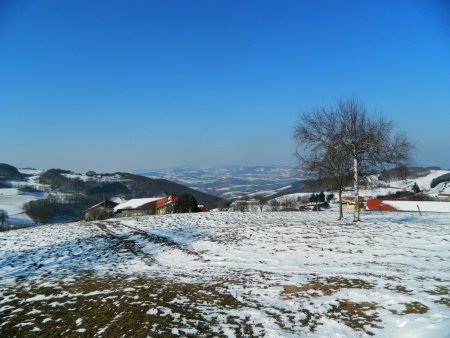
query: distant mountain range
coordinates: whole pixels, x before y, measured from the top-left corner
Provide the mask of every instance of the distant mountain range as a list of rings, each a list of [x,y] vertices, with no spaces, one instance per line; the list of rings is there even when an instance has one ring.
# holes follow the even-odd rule
[[[286,166],[217,166],[208,168],[184,167],[178,167],[154,170],[139,169],[135,171],[136,173],[153,178],[162,178],[188,186],[191,188],[226,199],[230,200],[238,198],[242,196],[257,193],[261,193],[265,195],[271,195],[275,194],[281,189],[290,187],[295,182],[299,182],[298,174],[295,168]]]

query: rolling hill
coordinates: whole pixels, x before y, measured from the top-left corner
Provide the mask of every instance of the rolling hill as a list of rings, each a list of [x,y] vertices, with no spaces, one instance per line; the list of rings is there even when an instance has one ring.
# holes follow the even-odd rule
[[[215,208],[222,199],[216,196],[211,195],[165,179],[151,178],[134,174],[121,172],[109,174],[98,174],[91,172],[87,175],[60,169],[51,169],[44,171],[32,169],[18,169],[9,165],[0,165],[0,172],[3,178],[0,188],[0,209],[5,210],[9,216],[10,225],[27,224],[34,224],[33,220],[43,222],[62,222],[82,219],[84,210],[106,198],[114,196],[119,196],[126,199],[172,195],[192,194],[198,202],[209,208]]]

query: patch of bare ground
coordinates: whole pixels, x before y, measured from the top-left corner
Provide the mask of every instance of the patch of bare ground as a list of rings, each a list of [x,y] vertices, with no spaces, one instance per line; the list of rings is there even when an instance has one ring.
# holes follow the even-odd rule
[[[0,327],[0,337],[50,337],[54,336],[77,337],[91,337],[95,336],[112,337],[128,336],[137,337],[172,337],[174,329],[181,336],[187,337],[208,336],[221,337],[225,334],[218,329],[217,317],[208,314],[212,308],[225,311],[243,306],[232,295],[223,292],[220,285],[186,284],[169,282],[164,280],[141,278],[130,279],[114,277],[101,277],[87,276],[70,283],[59,282],[54,286],[44,286],[33,284],[13,287],[3,291]],[[252,327],[244,318],[227,319],[235,322],[236,334],[242,336],[254,336]]]
[[[292,334],[296,334],[300,331],[300,327],[304,329],[304,331],[314,332],[320,324],[320,314],[312,312],[310,310],[302,308],[295,311],[288,310],[286,309],[273,307],[264,311],[269,316],[274,319],[278,326],[283,329],[283,330]]]
[[[287,298],[306,298],[313,297],[330,296],[338,292],[342,289],[349,289],[353,288],[364,289],[372,289],[376,286],[361,279],[349,279],[342,277],[329,277],[327,278],[316,278],[303,285],[298,286],[294,285],[283,285],[282,297]],[[381,322],[376,311],[377,303],[355,303],[347,300],[343,300],[337,305],[332,305],[330,310],[325,314],[328,318],[340,321],[355,330],[363,331],[370,335],[374,335],[365,327],[374,328],[379,328],[377,323]],[[301,322],[302,326],[308,326],[310,331],[314,331],[317,326],[320,325],[320,317],[303,308],[304,318]]]
[[[386,289],[397,292],[398,293],[409,295],[413,294],[413,291],[406,288],[405,286],[401,285],[394,285],[390,284],[386,286]]]
[[[390,310],[393,314],[398,315],[420,314],[424,314],[429,311],[429,307],[419,302],[415,301],[414,302],[406,303],[401,304],[405,306],[405,308],[403,311],[391,310]]]
[[[425,291],[429,294],[433,296],[444,296],[433,301],[436,303],[445,305],[450,308],[450,288],[449,288],[445,286],[437,286],[434,290]]]
[[[349,279],[342,277],[330,277],[326,278],[320,278],[314,279],[309,282],[305,284],[300,286],[292,285],[284,285],[282,294],[286,297],[298,297],[296,296],[319,297],[323,295],[329,296],[337,292],[342,289],[347,288],[372,289],[374,288],[374,285],[368,282],[361,279]]]
[[[338,305],[331,305],[331,309],[327,312],[327,316],[332,319],[343,322],[346,325],[357,331],[362,331],[371,336],[375,334],[369,329],[374,328],[382,328],[377,324],[381,323],[377,311],[377,304],[372,302],[364,302],[358,303],[347,300],[341,300]]]

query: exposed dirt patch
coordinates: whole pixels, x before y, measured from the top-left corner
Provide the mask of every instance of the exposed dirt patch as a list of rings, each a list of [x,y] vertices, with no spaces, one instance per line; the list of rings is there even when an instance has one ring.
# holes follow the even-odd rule
[[[429,308],[425,305],[419,302],[413,302],[405,304],[405,310],[399,314],[402,314],[400,315],[413,314],[424,314],[428,312]]]
[[[306,284],[300,286],[292,285],[283,285],[283,295],[287,297],[303,296],[307,296],[318,297],[322,295],[329,296],[337,292],[342,289],[347,288],[372,289],[374,288],[374,285],[368,282],[361,279],[349,279],[342,277],[329,277],[324,279],[320,278],[314,279]]]
[[[401,285],[389,285],[385,287],[387,288],[386,289],[397,292],[398,293],[409,295],[413,294],[413,291],[406,288],[405,286]]]
[[[0,336],[11,337],[48,337],[50,333],[55,336],[83,336],[90,337],[97,335],[108,337],[128,336],[139,337],[155,336],[160,337],[171,337],[174,331],[185,337],[206,336],[224,336],[216,330],[217,318],[209,313],[210,308],[227,310],[240,307],[242,304],[231,295],[220,289],[220,285],[211,285],[172,283],[162,280],[141,278],[129,279],[86,276],[76,281],[68,284],[60,282],[52,286],[43,286],[32,284],[12,288],[3,293],[2,302],[3,309],[0,327]],[[237,324],[236,330],[243,336],[251,335],[252,327],[239,318],[235,320]]]
[[[362,331],[369,335],[373,335],[375,334],[369,330],[372,328],[382,328],[377,324],[381,323],[377,311],[377,303],[366,302],[358,303],[347,300],[341,300],[338,305],[332,305],[328,313],[329,318],[342,321],[346,325],[357,331]]]

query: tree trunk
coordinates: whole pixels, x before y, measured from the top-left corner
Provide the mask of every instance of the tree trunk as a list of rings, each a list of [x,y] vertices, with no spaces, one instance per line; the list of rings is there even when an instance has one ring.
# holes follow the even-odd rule
[[[356,155],[355,153],[353,157],[354,163],[354,199],[355,203],[354,216],[354,220],[352,221],[356,222],[360,221],[359,199],[359,191],[358,172],[358,160]]]
[[[343,211],[342,194],[342,189],[339,189],[338,193],[339,195],[339,218],[338,218],[339,220],[343,219]]]

